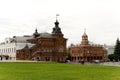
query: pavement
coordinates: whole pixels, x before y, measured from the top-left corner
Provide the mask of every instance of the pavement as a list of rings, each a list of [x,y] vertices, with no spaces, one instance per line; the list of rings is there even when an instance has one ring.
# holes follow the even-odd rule
[[[85,62],[84,65],[99,65],[112,66],[119,66],[120,68],[120,62],[105,62],[97,63],[93,63]],[[68,64],[80,64],[82,63],[74,62],[68,62]]]
[[[119,66],[120,68],[120,61],[118,62],[107,62],[95,63],[83,63],[86,65],[99,65],[112,66]],[[0,60],[0,62],[47,62],[45,61],[36,61],[24,60]],[[68,64],[80,64],[82,63],[74,62],[68,62]]]
[[[35,61],[25,60],[0,60],[0,62],[37,62],[39,61]]]
[[[119,66],[120,68],[120,62],[102,62],[104,63],[100,63],[100,65],[104,65],[111,66]]]

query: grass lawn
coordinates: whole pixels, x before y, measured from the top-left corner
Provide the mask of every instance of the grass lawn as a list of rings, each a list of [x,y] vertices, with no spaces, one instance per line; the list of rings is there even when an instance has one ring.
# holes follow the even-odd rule
[[[120,80],[120,67],[105,66],[89,65],[84,65],[68,64],[57,63],[45,62],[37,62],[39,63],[35,62],[32,63],[28,62],[18,62],[14,63],[16,62],[10,63],[11,62],[7,63],[0,63],[0,80]]]

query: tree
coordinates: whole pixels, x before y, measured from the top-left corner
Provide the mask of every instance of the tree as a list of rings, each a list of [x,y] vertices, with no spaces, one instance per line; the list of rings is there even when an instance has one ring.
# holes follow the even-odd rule
[[[109,60],[112,61],[113,61],[115,56],[113,55],[115,54],[109,54],[108,57]]]
[[[69,48],[68,47],[67,54],[67,60],[71,60],[71,56]]]
[[[71,60],[71,56],[69,52],[68,54],[68,58],[66,59]]]
[[[114,57],[115,61],[116,61],[120,60],[120,44],[119,37],[116,41],[116,43],[114,51]]]

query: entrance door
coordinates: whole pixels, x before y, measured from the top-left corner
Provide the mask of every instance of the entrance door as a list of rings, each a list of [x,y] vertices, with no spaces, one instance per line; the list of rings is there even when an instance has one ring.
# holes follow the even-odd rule
[[[41,57],[38,56],[37,59],[37,61],[41,61]]]

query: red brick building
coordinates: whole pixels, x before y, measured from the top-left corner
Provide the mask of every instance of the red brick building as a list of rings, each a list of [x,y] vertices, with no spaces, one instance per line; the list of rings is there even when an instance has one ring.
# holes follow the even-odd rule
[[[59,24],[58,20],[56,20],[55,25],[55,27],[53,29],[52,34],[48,33],[38,33],[37,28],[35,31],[31,37],[30,35],[31,39],[26,40],[29,42],[27,43],[35,44],[34,46],[30,47],[26,44],[26,45],[23,49],[19,50],[17,50],[17,60],[34,60],[49,61],[56,61],[63,62],[65,61],[67,56],[66,49],[66,44],[67,40],[68,39],[64,38],[64,36],[61,31],[61,27],[60,29]]]
[[[71,45],[69,49],[70,50],[70,54],[72,59],[71,60],[75,62],[78,61],[92,62],[92,61],[96,60],[100,60],[105,61],[106,59],[106,52],[105,48],[101,45],[98,45],[90,44],[88,40],[88,37],[85,32],[82,36],[82,41],[80,45]]]

